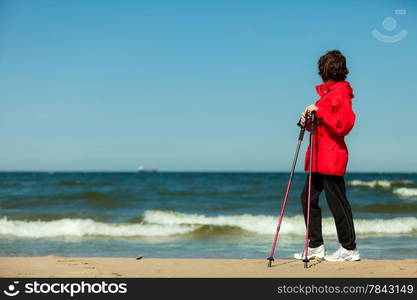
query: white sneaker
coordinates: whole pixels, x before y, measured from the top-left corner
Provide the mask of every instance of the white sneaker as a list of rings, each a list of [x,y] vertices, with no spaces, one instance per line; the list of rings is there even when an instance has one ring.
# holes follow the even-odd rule
[[[358,261],[360,260],[360,256],[358,251],[356,249],[352,250],[348,250],[344,248],[341,246],[336,252],[328,256],[326,254],[325,258],[324,256],[325,260],[334,262],[345,261]]]
[[[308,247],[308,257],[309,259],[320,258],[324,258],[326,253],[325,254],[325,249],[324,245],[323,245],[313,248]],[[296,253],[294,254],[294,258],[303,260],[305,257],[304,251],[301,253]]]

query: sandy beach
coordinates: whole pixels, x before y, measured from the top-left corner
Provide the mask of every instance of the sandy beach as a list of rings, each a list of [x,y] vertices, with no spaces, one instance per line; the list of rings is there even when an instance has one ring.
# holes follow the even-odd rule
[[[92,277],[161,277],[165,278],[180,277],[276,277],[406,277],[417,277],[417,259],[397,260],[364,260],[357,262],[347,262],[335,263],[318,260],[311,260],[309,269],[304,269],[303,263],[296,260],[276,260],[272,268],[266,268],[267,260],[253,259],[171,259],[145,258],[138,260],[131,258],[86,258],[49,256],[45,257],[0,257],[0,277]]]

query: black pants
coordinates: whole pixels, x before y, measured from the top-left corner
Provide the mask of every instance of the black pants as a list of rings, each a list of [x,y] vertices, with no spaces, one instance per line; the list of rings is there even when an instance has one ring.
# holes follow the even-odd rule
[[[312,173],[311,201],[310,212],[309,241],[309,247],[317,247],[323,244],[322,229],[322,222],[321,209],[319,205],[319,195],[324,190],[328,205],[333,215],[335,222],[339,241],[345,249],[352,250],[356,248],[355,238],[356,239],[351,208],[346,196],[345,182],[343,176],[330,175],[326,175],[318,173]],[[308,180],[308,176],[301,195],[301,201],[305,219],[307,215]]]

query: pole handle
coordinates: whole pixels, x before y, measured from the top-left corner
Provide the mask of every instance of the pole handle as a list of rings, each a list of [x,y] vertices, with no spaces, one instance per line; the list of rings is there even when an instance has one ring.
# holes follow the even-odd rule
[[[301,128],[305,128],[306,127],[306,123],[305,122],[303,126],[301,123],[301,118],[296,125]]]
[[[304,124],[301,124],[301,118],[296,125],[300,127],[300,132],[298,140],[301,141],[303,140],[305,131],[306,129],[307,119],[306,119]]]
[[[310,130],[311,134],[314,134],[315,128],[315,111],[312,111],[310,115],[310,120],[311,126]]]

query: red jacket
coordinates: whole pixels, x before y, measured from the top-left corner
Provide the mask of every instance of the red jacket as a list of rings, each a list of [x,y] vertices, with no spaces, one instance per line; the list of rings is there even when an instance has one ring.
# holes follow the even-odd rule
[[[350,131],[353,128],[356,116],[352,109],[351,100],[353,97],[353,91],[349,83],[345,81],[336,82],[332,81],[321,84],[315,88],[321,98],[314,104],[319,108],[316,112],[316,124],[314,136],[312,168],[312,172],[342,176],[345,174],[348,161],[348,150],[344,141],[344,138]],[[308,147],[305,159],[305,171],[309,171],[310,147]],[[308,125],[307,130],[311,130]]]

